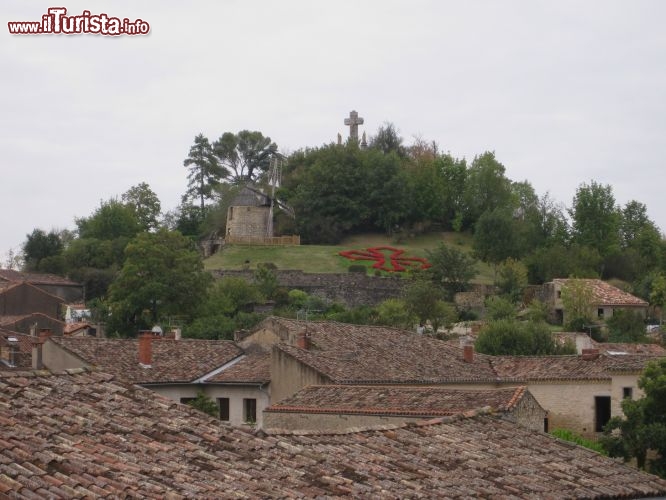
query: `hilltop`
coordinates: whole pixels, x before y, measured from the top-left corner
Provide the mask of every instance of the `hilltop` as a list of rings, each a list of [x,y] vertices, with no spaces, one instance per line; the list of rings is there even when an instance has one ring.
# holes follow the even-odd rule
[[[384,234],[367,233],[348,236],[338,245],[263,246],[229,245],[219,252],[204,261],[205,270],[224,270],[256,269],[259,264],[272,263],[279,269],[296,269],[311,273],[345,273],[354,262],[340,256],[339,252],[347,250],[360,250],[372,247],[389,246],[404,250],[408,256],[427,257],[427,251],[435,249],[441,242],[471,253],[472,249],[472,237],[469,233],[437,232],[397,240]],[[492,283],[492,268],[480,261],[477,265],[478,273],[474,281],[478,283]]]

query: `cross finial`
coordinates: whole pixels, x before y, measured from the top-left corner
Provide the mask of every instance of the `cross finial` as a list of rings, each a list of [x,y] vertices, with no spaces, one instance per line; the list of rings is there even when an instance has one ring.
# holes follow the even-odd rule
[[[357,142],[358,142],[358,125],[363,124],[365,119],[359,117],[357,111],[353,110],[349,113],[349,118],[345,118],[344,124],[350,127],[350,133],[349,138]]]

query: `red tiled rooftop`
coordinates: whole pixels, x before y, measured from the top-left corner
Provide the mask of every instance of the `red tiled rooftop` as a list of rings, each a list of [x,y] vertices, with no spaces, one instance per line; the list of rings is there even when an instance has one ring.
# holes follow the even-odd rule
[[[647,307],[648,303],[642,299],[624,291],[602,280],[596,279],[579,279],[576,281],[581,281],[592,290],[593,299],[593,303],[597,305],[622,306],[636,306]],[[554,279],[553,283],[563,286],[570,280],[567,279]]]
[[[399,383],[474,382],[495,380],[495,375],[490,365],[488,356],[476,354],[472,363],[465,362],[462,357],[462,350],[437,339],[417,335],[412,332],[385,327],[363,326],[331,322],[308,322],[279,318],[270,318],[292,332],[307,331],[310,336],[311,348],[307,350],[281,343],[278,348],[328,377],[335,383],[378,383],[384,381]]]
[[[0,269],[0,280],[5,280],[11,282],[21,282],[25,281],[32,284],[55,285],[82,286],[81,284],[60,276],[52,274],[40,273],[25,273],[13,270],[5,269]]]
[[[249,352],[242,356],[239,360],[220,372],[206,379],[206,383],[245,383],[264,384],[270,382],[271,378],[270,370],[271,360],[271,356],[269,352]]]
[[[439,387],[400,387],[378,386],[324,385],[306,387],[292,396],[271,406],[265,411],[285,412],[365,414],[399,416],[406,415],[426,417],[452,415],[488,407],[496,411],[510,411],[524,395],[526,390],[525,386],[488,390],[473,390],[451,389]]]
[[[108,339],[65,337],[52,337],[51,340],[77,356],[88,364],[113,374],[128,382],[141,384],[176,382],[191,382],[217,369],[242,354],[242,350],[231,341],[182,339],[178,340],[161,338],[152,340],[152,358],[151,367],[147,368],[140,365],[138,357],[138,339]]]
[[[666,495],[666,481],[585,449],[487,415],[445,417],[419,425],[394,425],[367,431],[338,434],[253,434],[244,429],[233,428],[188,407],[169,400],[141,387],[120,385],[111,375],[74,369],[64,374],[18,372],[0,374],[0,497],[93,498],[226,498],[234,496],[250,498],[417,498],[634,498]]]

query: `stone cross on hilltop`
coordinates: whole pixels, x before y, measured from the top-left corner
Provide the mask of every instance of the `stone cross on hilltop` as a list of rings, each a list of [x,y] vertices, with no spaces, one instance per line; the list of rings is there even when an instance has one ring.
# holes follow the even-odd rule
[[[358,142],[358,125],[363,124],[365,119],[359,117],[357,112],[354,110],[350,112],[349,118],[345,118],[344,124],[350,127],[350,139]]]

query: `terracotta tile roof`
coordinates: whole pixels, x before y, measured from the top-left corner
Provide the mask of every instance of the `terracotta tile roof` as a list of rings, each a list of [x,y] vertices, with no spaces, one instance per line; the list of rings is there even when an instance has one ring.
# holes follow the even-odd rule
[[[74,333],[79,330],[88,328],[91,325],[87,322],[78,322],[76,323],[66,323],[63,329],[63,334],[68,335],[70,335]]]
[[[66,374],[16,372],[0,374],[0,497],[19,498],[49,497],[160,498],[316,498],[344,497],[357,498],[411,498],[420,497],[575,498],[646,497],[666,494],[665,481],[588,450],[483,414],[439,418],[422,425],[386,426],[380,429],[334,435],[300,434],[256,434],[229,426],[143,388],[120,385],[108,374],[75,369]]]
[[[593,302],[598,305],[621,306],[636,306],[647,307],[649,303],[642,299],[630,294],[599,279],[581,279],[587,286],[591,288],[593,297]],[[554,279],[553,283],[563,286],[567,283],[568,279]]]
[[[271,378],[270,370],[271,362],[271,357],[270,352],[249,352],[238,361],[219,373],[206,379],[206,383],[249,383],[264,384],[270,382]]]
[[[0,280],[5,280],[11,282],[21,282],[25,281],[32,284],[55,285],[82,286],[81,284],[60,276],[52,274],[36,273],[23,273],[18,271],[5,269],[0,269]]]
[[[215,340],[171,339],[155,339],[152,343],[152,362],[150,368],[141,367],[138,358],[138,339],[109,339],[65,337],[52,337],[51,340],[77,356],[88,364],[118,376],[123,381],[142,384],[176,382],[190,382],[207,374],[229,362],[242,354],[242,350],[230,341]]]
[[[400,387],[378,386],[324,385],[306,387],[292,396],[271,406],[264,411],[275,412],[335,413],[426,417],[452,415],[488,407],[496,411],[509,411],[522,399],[526,391],[525,386],[492,390],[461,390],[438,387]]]
[[[436,339],[393,328],[354,325],[331,322],[308,322],[279,318],[270,318],[295,334],[306,328],[311,340],[312,347],[307,350],[285,344],[279,344],[278,348],[321,373],[337,383],[379,383],[383,382],[428,384],[432,383],[494,381],[496,377],[490,365],[489,356],[477,353],[472,364],[462,360],[462,350]]]
[[[10,315],[0,316],[0,326],[4,326],[6,327],[15,325],[20,322],[32,318],[43,318],[55,323],[59,323],[64,326],[64,322],[58,319],[39,312],[34,312],[29,314],[21,315]]]
[[[596,359],[586,360],[581,356],[499,356],[493,357],[491,363],[499,379],[505,382],[514,381],[524,383],[528,381],[547,380],[610,380],[613,374],[620,371],[635,373],[642,371],[648,362],[658,359],[658,356],[644,355],[634,355],[612,356],[601,354]]]
[[[592,340],[593,346],[603,352],[624,352],[630,354],[642,354],[654,356],[666,356],[666,349],[660,345],[656,344],[638,343],[603,343]]]

